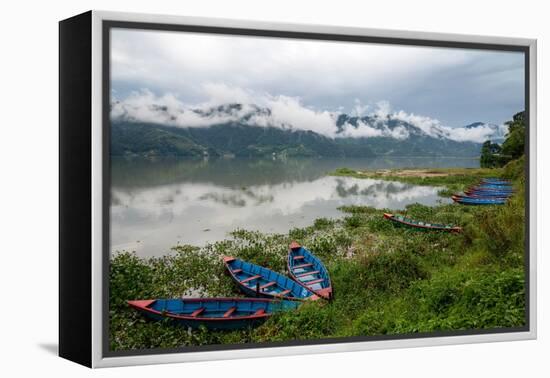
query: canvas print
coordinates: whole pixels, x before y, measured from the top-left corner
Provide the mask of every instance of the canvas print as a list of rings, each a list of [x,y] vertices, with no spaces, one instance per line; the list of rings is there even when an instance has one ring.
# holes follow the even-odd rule
[[[525,53],[506,49],[439,47],[392,43],[379,43],[114,27],[110,29],[109,59],[110,79],[109,137],[110,193],[109,221],[108,334],[110,351],[197,350],[204,346],[288,345],[293,343],[368,340],[373,338],[433,336],[517,330],[526,326],[525,247],[526,215],[526,138]]]

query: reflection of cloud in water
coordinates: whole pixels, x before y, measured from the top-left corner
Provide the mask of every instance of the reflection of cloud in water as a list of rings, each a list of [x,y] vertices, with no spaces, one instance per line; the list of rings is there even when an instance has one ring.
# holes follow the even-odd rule
[[[203,195],[199,197],[199,200],[204,201],[212,200],[213,201],[225,205],[236,207],[242,207],[246,206],[246,201],[238,195],[234,194],[229,195],[212,192]]]
[[[199,244],[224,238],[231,231],[237,228],[255,229],[267,232],[284,232],[293,227],[301,227],[311,224],[314,219],[320,217],[338,217],[342,215],[336,209],[344,205],[367,205],[379,208],[401,209],[408,204],[417,202],[433,206],[438,199],[437,194],[438,188],[377,180],[326,176],[313,181],[288,182],[272,185],[258,185],[240,188],[230,188],[207,183],[183,183],[137,190],[113,188],[111,209],[113,248],[119,248],[138,239],[147,241],[145,234],[174,246],[179,238],[181,243]],[[146,244],[140,247],[147,249]]]
[[[167,210],[179,214],[185,212],[192,206],[199,205],[203,207],[219,209],[234,207],[245,208],[249,210],[251,214],[255,214],[259,211],[275,211],[285,215],[298,211],[306,204],[321,201],[337,201],[348,202],[347,198],[354,197],[353,203],[361,203],[379,208],[391,207],[402,202],[412,203],[417,199],[422,202],[423,197],[431,197],[437,195],[438,187],[418,186],[396,182],[390,182],[379,180],[332,177],[328,176],[311,182],[291,183],[285,183],[272,186],[266,185],[261,185],[240,190],[231,189],[207,184],[184,184],[177,186],[169,186],[130,193],[113,189],[113,198],[117,198],[117,205],[113,205],[113,215],[121,215],[125,208],[133,208],[157,216]],[[239,210],[240,216],[247,214],[246,210]]]
[[[240,192],[235,190],[230,194],[226,193],[212,192],[206,193],[198,198],[202,201],[211,200],[218,203],[234,207],[244,207],[250,202],[254,205],[259,205],[266,202],[272,202],[274,199],[273,195],[258,195],[251,190],[244,187]],[[247,199],[252,200],[247,202]]]

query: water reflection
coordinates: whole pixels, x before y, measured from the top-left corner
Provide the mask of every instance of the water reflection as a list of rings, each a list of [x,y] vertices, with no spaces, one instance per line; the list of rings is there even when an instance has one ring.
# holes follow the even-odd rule
[[[111,232],[112,250],[134,250],[141,256],[161,255],[168,252],[170,247],[177,244],[201,245],[226,238],[228,233],[238,227],[269,232],[285,232],[294,227],[303,227],[311,224],[314,219],[321,217],[335,218],[343,216],[336,208],[345,205],[369,205],[379,208],[402,209],[408,204],[416,202],[432,206],[442,199],[437,196],[438,188],[377,180],[326,176],[329,165],[349,166],[338,160],[315,165],[315,161],[291,162],[290,168],[285,164],[269,165],[259,162],[222,161],[218,163],[190,162],[171,162],[163,166],[158,162],[134,165],[125,161],[121,163],[113,161],[111,215]]]

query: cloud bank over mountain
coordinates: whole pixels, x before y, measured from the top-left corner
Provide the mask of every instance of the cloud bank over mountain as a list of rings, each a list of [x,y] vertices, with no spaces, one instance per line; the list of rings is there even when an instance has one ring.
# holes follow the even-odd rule
[[[461,126],[480,120],[501,124],[524,107],[524,55],[518,52],[363,43],[196,33],[122,29],[116,28],[111,31],[111,52],[110,59],[111,87],[115,96],[125,99],[133,92],[147,88],[159,96],[170,92],[187,105],[208,102],[213,97],[218,98],[225,97],[225,103],[258,103],[245,100],[252,94],[272,94],[276,106],[297,110],[298,106],[315,109],[318,117],[324,111],[351,114],[356,111],[361,112],[365,104],[356,104],[356,98],[370,106],[369,113],[377,111],[375,101],[386,100],[396,109],[437,119],[442,125]],[[312,118],[311,113],[299,110],[301,117]],[[372,130],[361,129],[362,133],[378,133]],[[234,88],[247,88],[240,93]],[[324,113],[325,123],[329,117]],[[453,137],[462,137],[457,133]]]
[[[203,98],[208,100],[196,103],[186,103],[173,93],[167,93],[159,96],[147,89],[133,92],[123,99],[112,98],[111,119],[115,121],[126,121],[158,124],[186,128],[198,128],[231,123],[238,123],[243,125],[309,131],[331,138],[365,138],[388,137],[399,140],[404,140],[415,134],[461,142],[472,142],[481,143],[488,139],[503,139],[508,126],[479,123],[470,126],[452,127],[430,117],[411,113],[401,110],[392,110],[391,104],[387,101],[363,104],[359,99],[355,99],[350,116],[340,110],[330,111],[306,105],[300,97],[277,95],[210,82],[202,85]]]

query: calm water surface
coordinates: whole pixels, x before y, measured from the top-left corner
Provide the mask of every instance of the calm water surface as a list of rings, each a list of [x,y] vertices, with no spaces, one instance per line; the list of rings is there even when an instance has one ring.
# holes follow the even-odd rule
[[[158,256],[168,253],[172,245],[183,244],[201,245],[228,238],[228,233],[238,228],[267,232],[286,233],[291,228],[309,226],[318,217],[335,218],[344,216],[337,208],[346,205],[363,205],[399,210],[412,203],[431,205],[449,201],[437,196],[438,188],[377,180],[326,176],[328,172],[340,167],[363,169],[430,167],[479,167],[479,161],[471,159],[439,159],[423,158],[327,159],[273,160],[239,159],[200,161],[164,159],[154,161],[112,158],[111,205],[111,251],[130,250],[141,256]]]

